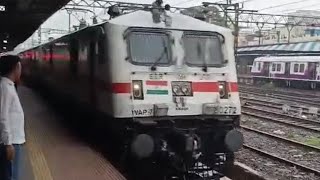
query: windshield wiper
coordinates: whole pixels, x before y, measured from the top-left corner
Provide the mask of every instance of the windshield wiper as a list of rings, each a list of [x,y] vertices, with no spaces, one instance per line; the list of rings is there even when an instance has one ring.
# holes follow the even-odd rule
[[[197,49],[198,57],[201,57],[202,53],[202,51],[201,46],[199,41],[197,44]],[[202,70],[205,72],[207,72],[208,67],[206,61],[206,60],[207,59],[203,58],[203,66]]]
[[[164,48],[159,58],[155,61],[151,67],[151,71],[155,71],[156,69],[156,65],[158,65],[158,64],[162,59],[165,54],[167,54],[168,50],[168,49],[164,40],[162,41],[163,43]]]

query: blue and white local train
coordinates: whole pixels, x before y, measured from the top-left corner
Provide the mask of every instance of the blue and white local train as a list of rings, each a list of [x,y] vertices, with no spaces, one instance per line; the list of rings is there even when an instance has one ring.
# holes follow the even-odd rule
[[[60,94],[63,94],[107,116],[104,120],[119,136],[123,135],[128,146],[127,152],[132,159],[147,160],[156,164],[164,165],[171,171],[173,169],[182,174],[194,172],[199,163],[217,171],[224,170],[233,162],[235,152],[242,148],[243,136],[237,129],[239,127],[241,110],[238,90],[234,52],[234,37],[231,30],[195,19],[181,14],[165,11],[165,16],[160,22],[156,22],[154,14],[146,10],[141,10],[118,16],[104,23],[82,29],[42,45],[26,50],[20,54],[23,59],[24,76],[53,88]]]

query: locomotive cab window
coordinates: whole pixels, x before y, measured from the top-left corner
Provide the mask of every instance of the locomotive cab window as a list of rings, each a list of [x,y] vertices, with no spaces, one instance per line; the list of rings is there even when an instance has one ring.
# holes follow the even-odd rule
[[[219,66],[223,65],[224,62],[222,48],[222,44],[219,37],[216,35],[211,35],[191,34],[184,34],[183,39],[184,48],[185,54],[185,61],[187,65],[194,66],[200,66],[204,65],[209,66]]]
[[[158,64],[156,65],[166,65],[170,64],[171,60],[171,51],[169,41],[170,43],[170,39],[168,34],[157,32],[131,32],[128,39],[129,50],[130,54],[130,58],[133,64],[142,65],[152,65],[156,63]]]

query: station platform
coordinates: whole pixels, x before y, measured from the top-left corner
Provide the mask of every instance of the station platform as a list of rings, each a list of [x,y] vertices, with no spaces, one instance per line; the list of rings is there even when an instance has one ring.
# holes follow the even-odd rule
[[[24,86],[19,86],[18,92],[25,115],[26,142],[25,147],[24,166],[21,179],[26,180],[125,180],[125,177],[102,155],[69,133],[57,120],[60,117],[52,110],[48,106],[44,100],[32,90]]]

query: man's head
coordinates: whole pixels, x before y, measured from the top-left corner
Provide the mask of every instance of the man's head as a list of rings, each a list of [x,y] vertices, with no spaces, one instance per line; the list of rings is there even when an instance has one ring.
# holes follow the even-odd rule
[[[20,59],[18,56],[12,55],[8,55],[0,57],[0,72],[1,76],[4,76],[9,78],[15,82],[16,82],[20,81],[21,71],[21,66]]]
[[[156,0],[156,2],[160,7],[163,3],[163,0]]]

